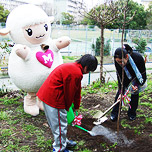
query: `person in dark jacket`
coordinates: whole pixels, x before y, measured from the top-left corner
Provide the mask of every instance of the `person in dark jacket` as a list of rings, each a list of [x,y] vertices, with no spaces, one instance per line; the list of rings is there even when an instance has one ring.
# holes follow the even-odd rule
[[[129,120],[135,120],[136,118],[136,111],[138,107],[139,93],[141,91],[146,87],[146,72],[145,63],[143,58],[141,54],[138,53],[133,51],[131,47],[127,44],[124,44],[123,53],[122,52],[122,48],[117,48],[114,54],[114,61],[117,75],[118,83],[118,90],[115,98],[115,102],[119,99],[121,98],[121,91],[122,73],[122,67],[124,70],[124,74],[123,89],[122,91],[123,95],[130,85],[132,84],[133,87],[137,89],[135,90],[133,90],[131,86],[130,89],[132,90],[131,93],[131,98],[130,105],[128,110],[128,114]],[[119,107],[119,103],[115,105],[111,113],[111,117],[110,117],[112,121],[116,121],[118,116]]]
[[[67,63],[60,65],[51,72],[51,73],[40,88],[37,94],[38,98],[43,102],[45,114],[50,127],[54,137],[53,150],[55,152],[63,151],[64,152],[69,152],[68,148],[70,147],[74,147],[76,144],[76,142],[68,140],[66,137],[67,131],[67,113],[73,102],[74,106],[74,111],[78,109],[79,109],[81,97],[81,81],[83,77],[83,74],[89,73],[91,71],[95,71],[97,67],[98,62],[95,56],[89,55],[91,54],[87,54],[83,56],[80,59],[73,63]]]

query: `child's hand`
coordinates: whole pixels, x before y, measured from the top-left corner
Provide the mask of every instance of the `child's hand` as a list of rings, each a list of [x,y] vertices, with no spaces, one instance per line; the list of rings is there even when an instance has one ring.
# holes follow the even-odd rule
[[[73,110],[75,113],[78,109],[73,108]]]
[[[137,86],[133,86],[132,84],[132,87],[135,93],[138,89],[138,87]]]

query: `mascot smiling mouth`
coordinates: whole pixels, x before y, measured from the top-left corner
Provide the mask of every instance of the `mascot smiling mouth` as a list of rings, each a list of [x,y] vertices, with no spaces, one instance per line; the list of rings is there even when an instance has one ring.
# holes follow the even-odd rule
[[[40,37],[36,37],[37,39],[41,38],[45,36],[45,34],[43,35],[38,36]]]

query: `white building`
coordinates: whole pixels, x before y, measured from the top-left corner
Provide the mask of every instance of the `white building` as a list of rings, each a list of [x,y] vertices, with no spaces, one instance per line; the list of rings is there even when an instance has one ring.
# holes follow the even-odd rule
[[[10,11],[11,11],[16,7],[23,4],[28,4],[30,1],[29,2],[25,0],[26,1],[22,0],[0,0],[0,5],[4,6],[4,9],[6,9]],[[33,3],[36,5],[41,7],[43,6],[39,3]]]
[[[81,13],[80,15],[79,11],[84,12],[86,8],[84,1],[85,0],[48,0],[46,1],[42,1],[42,3],[33,3],[36,5],[41,7],[47,14],[51,16],[51,15],[55,16],[55,20],[57,21],[61,21],[61,16],[62,12],[69,13],[75,17],[75,21],[79,22],[82,18]],[[4,6],[4,9],[11,11],[16,7],[19,5],[26,4],[30,3],[30,1],[18,0],[0,0],[0,4]]]
[[[84,12],[86,8],[84,1],[85,0],[54,0],[54,8],[56,13],[55,14],[56,17],[55,17],[57,21],[60,21],[61,20],[61,16],[62,12],[68,13],[74,16],[75,17],[75,21],[77,21],[77,22],[81,20],[82,18],[81,13],[80,15],[79,10],[80,12]]]
[[[4,9],[6,9],[10,11],[11,11],[16,7],[23,4],[26,4],[26,2],[24,2],[17,0],[0,0],[0,4],[4,6]]]

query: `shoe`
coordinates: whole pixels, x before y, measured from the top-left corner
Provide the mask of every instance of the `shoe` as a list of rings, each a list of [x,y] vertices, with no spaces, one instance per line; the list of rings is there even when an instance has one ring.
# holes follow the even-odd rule
[[[78,144],[74,141],[70,140],[67,142],[67,144],[66,148],[72,148],[76,146]]]
[[[65,150],[62,152],[71,152],[67,149],[63,149]]]
[[[110,120],[114,122],[117,121],[117,116],[115,115],[111,115],[110,119],[112,119]]]
[[[129,116],[129,120],[131,120],[132,121],[136,119],[136,116]]]
[[[71,152],[67,149],[66,150],[65,148],[63,152]],[[53,147],[53,152],[55,152],[55,149]]]

